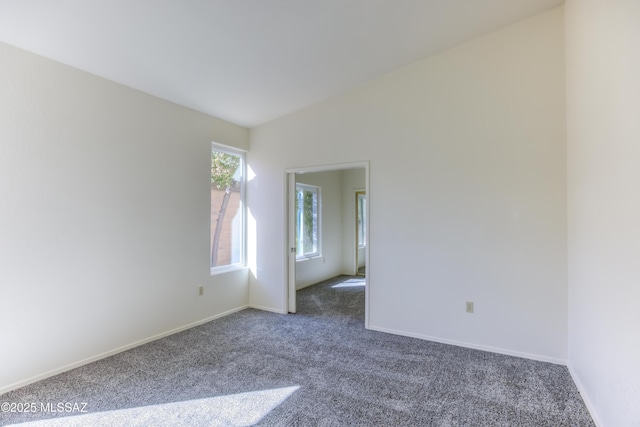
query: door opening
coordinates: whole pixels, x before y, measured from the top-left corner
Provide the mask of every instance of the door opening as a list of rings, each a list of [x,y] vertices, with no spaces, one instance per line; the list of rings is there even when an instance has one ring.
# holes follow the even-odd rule
[[[369,224],[370,207],[368,200],[369,162],[312,167],[286,170],[287,218],[286,236],[287,266],[285,270],[287,275],[285,286],[285,305],[290,313],[296,313],[296,291],[301,288],[337,275],[356,275],[359,265],[368,270]],[[311,245],[306,249],[297,247],[305,240],[300,235],[301,230],[311,231],[310,222],[317,211],[301,212],[300,208],[307,205],[317,209],[319,233],[317,247]],[[368,285],[370,277],[369,271],[363,274],[365,281],[365,327],[368,327],[369,290]],[[324,186],[323,179],[331,181],[333,179],[334,184]],[[316,193],[319,199],[316,206],[313,198]],[[358,204],[358,195],[353,203],[355,193],[361,194]],[[315,277],[319,279],[315,282],[311,281]],[[306,250],[313,247],[313,251]]]

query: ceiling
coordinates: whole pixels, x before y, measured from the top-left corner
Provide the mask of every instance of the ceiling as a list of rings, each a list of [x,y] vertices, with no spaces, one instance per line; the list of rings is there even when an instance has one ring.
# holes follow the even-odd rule
[[[0,0],[0,41],[13,45],[187,107],[248,127],[254,127],[367,82],[373,78],[485,33],[561,4],[564,0],[55,0]]]

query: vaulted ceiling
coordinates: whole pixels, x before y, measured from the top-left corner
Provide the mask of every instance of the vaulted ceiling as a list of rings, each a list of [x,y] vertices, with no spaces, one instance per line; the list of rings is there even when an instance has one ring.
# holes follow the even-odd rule
[[[378,76],[480,35],[561,4],[564,0],[55,0],[0,0],[0,41],[7,43],[205,113],[248,127],[256,126],[362,84]]]

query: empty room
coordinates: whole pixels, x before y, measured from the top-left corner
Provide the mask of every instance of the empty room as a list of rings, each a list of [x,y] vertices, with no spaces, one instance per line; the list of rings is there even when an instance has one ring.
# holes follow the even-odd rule
[[[640,312],[635,306],[640,297],[640,167],[640,2],[635,0],[310,0],[62,1],[0,0],[0,425],[246,425],[637,426],[640,421]]]

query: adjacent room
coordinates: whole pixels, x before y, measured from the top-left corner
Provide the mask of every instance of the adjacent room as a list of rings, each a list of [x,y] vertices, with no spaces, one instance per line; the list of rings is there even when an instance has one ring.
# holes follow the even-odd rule
[[[640,2],[633,0],[467,0],[179,1],[0,0],[0,404],[0,425],[36,421],[50,425],[134,423],[188,425],[386,425],[638,425],[640,393],[640,312],[633,307],[640,296],[640,192],[640,119]]]

